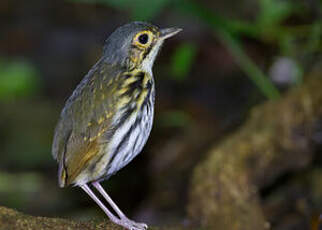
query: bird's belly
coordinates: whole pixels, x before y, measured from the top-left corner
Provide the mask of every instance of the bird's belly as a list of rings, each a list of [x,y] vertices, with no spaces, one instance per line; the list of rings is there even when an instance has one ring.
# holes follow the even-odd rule
[[[104,170],[104,174],[101,179],[107,178],[109,177],[125,166],[136,156],[140,153],[144,146],[148,138],[152,128],[154,111],[153,104],[153,99],[151,98],[146,105],[141,105],[144,107],[137,112],[132,114],[130,118],[120,127],[119,127],[111,138],[109,145],[105,148],[105,155],[102,160],[101,169],[97,170]]]

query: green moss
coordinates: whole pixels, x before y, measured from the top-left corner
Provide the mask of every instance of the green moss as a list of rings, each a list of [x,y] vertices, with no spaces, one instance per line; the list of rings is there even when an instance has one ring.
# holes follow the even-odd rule
[[[0,207],[0,230],[6,230],[10,229],[15,230],[46,230],[53,230],[51,229],[64,230],[68,229],[71,230],[79,229],[96,230],[105,229],[116,230],[121,230],[122,228],[116,225],[109,222],[97,223],[93,221],[89,222],[79,222],[68,220],[56,218],[38,217],[29,216],[13,210],[4,207]]]
[[[0,206],[0,230],[62,230],[123,230],[125,229],[108,221],[100,222],[93,221],[87,222],[81,222],[63,219],[58,218],[36,217],[26,215],[14,210]],[[180,226],[174,227],[161,228],[149,227],[150,230],[160,230],[164,229],[171,230],[177,230],[184,229]]]

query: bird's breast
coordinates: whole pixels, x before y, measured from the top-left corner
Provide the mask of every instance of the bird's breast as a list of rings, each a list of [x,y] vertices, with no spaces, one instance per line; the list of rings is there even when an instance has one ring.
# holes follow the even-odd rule
[[[138,71],[134,73],[129,73],[124,76],[122,87],[119,92],[118,108],[112,123],[115,131],[111,138],[109,143],[106,148],[105,167],[108,175],[112,174],[123,167],[135,157],[142,149],[151,131],[153,121],[154,101],[154,85],[152,76],[142,71]]]

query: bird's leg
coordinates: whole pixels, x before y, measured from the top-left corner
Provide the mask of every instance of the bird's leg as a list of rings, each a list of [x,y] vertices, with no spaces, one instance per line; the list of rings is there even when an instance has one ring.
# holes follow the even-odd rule
[[[97,182],[92,182],[92,184],[97,190],[105,199],[119,216],[121,221],[127,223],[128,223],[139,229],[146,229],[149,227],[144,223],[137,223],[131,220],[125,216],[125,215],[118,207],[100,184],[100,183],[96,181]]]
[[[118,207],[106,192],[103,187],[98,183],[100,182],[93,182],[92,184],[98,191],[106,200],[111,206],[122,220],[125,216],[126,217],[125,215]]]
[[[106,214],[110,219],[113,222],[118,224],[120,221],[120,219],[119,219],[110,212],[107,208],[97,197],[91,190],[87,184],[85,184],[81,186],[80,187],[95,201]]]
[[[91,190],[87,184],[83,184],[85,185],[80,186],[100,207],[104,211],[111,221],[128,229],[129,230],[143,230],[147,229],[143,227],[144,226],[135,225],[133,221],[127,221],[124,219],[120,219],[113,215],[107,208],[97,197]]]

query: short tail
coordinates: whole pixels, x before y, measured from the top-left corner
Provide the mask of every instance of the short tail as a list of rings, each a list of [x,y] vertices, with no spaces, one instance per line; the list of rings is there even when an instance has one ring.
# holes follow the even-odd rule
[[[59,164],[58,175],[58,183],[61,188],[62,188],[66,186],[67,186],[67,174],[66,170],[64,166],[63,159],[62,159]]]

